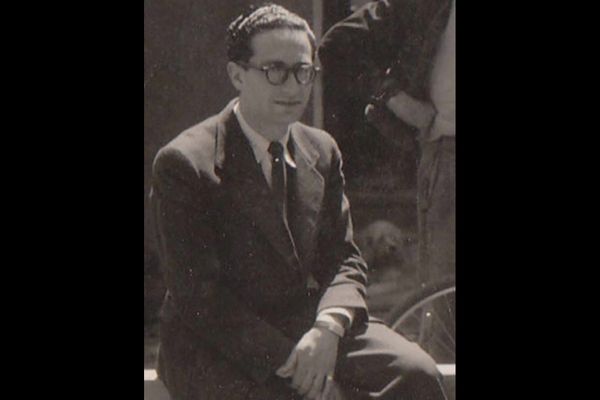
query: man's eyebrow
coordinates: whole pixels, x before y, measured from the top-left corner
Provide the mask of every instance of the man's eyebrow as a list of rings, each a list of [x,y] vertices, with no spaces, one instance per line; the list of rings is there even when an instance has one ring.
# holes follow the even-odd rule
[[[259,64],[264,65],[287,65],[286,63],[281,60],[266,60]]]
[[[276,64],[283,65],[287,65],[283,60],[279,59],[266,59],[259,64],[263,65]]]
[[[286,63],[281,60],[266,60],[259,64],[262,66],[276,65],[279,66],[293,67],[297,65],[312,65],[312,62],[308,61],[309,62],[301,61],[300,61],[290,65]]]

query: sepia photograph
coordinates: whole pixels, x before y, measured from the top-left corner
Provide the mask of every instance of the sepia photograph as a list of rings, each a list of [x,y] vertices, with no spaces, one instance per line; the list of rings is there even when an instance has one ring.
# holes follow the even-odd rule
[[[455,38],[456,0],[282,0],[269,2],[245,0],[144,0],[144,400],[456,400],[456,373]]]

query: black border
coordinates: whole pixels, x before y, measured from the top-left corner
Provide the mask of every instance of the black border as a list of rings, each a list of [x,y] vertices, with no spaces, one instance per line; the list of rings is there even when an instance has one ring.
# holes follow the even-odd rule
[[[5,151],[9,176],[17,182],[7,181],[7,198],[17,204],[5,208],[6,217],[17,216],[16,226],[5,229],[25,247],[8,249],[12,259],[6,268],[22,276],[8,277],[5,286],[15,291],[12,304],[17,302],[19,321],[4,327],[21,340],[16,360],[25,372],[25,390],[56,391],[59,397],[142,398],[143,248],[143,61],[143,3],[124,2],[117,7],[92,5],[87,9],[71,8],[43,10],[39,7],[25,26],[35,27],[33,37],[10,59],[23,75],[14,101],[27,106],[18,128],[6,140]],[[569,208],[575,215],[593,204],[575,204],[554,191],[556,180],[577,197],[580,193],[564,174],[557,177],[556,155],[567,141],[556,142],[554,134],[571,131],[544,101],[549,88],[562,85],[536,81],[536,77],[548,78],[548,63],[531,61],[531,55],[545,43],[527,34],[541,18],[525,13],[522,5],[478,2],[460,2],[458,17],[458,120],[460,133],[457,139],[458,293],[458,399],[527,397],[524,388],[534,385],[538,399],[544,390],[554,391],[566,372],[562,370],[554,382],[552,369],[542,381],[531,376],[561,362],[559,358],[566,350],[562,341],[551,347],[541,343],[558,329],[552,296],[540,296],[540,288],[568,286],[573,278],[553,275],[549,266],[563,243],[550,240],[538,248],[537,243],[561,229],[558,215],[545,212],[544,205],[552,204],[554,211]],[[550,64],[560,62],[560,57],[550,57]],[[562,105],[575,96],[561,97]]]

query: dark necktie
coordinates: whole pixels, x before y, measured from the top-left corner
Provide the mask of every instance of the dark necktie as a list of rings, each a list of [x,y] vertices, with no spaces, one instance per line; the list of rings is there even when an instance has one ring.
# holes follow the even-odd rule
[[[287,227],[287,219],[285,203],[286,196],[285,179],[285,167],[284,152],[283,145],[279,142],[275,141],[270,143],[268,150],[272,157],[272,171],[271,175],[272,179],[271,183],[273,195],[276,202],[281,211],[284,222]]]

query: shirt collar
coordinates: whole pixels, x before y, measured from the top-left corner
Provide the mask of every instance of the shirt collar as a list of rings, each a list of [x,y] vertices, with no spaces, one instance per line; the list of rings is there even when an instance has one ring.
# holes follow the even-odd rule
[[[257,163],[261,164],[266,159],[270,161],[270,155],[268,151],[270,143],[265,137],[251,127],[244,118],[239,108],[239,101],[234,106],[233,111],[237,118],[243,132],[249,141],[253,151]],[[290,129],[288,126],[288,130],[286,133],[279,141],[282,145],[284,149],[284,157],[287,164],[292,168],[296,168],[296,165],[287,147],[290,135]]]

